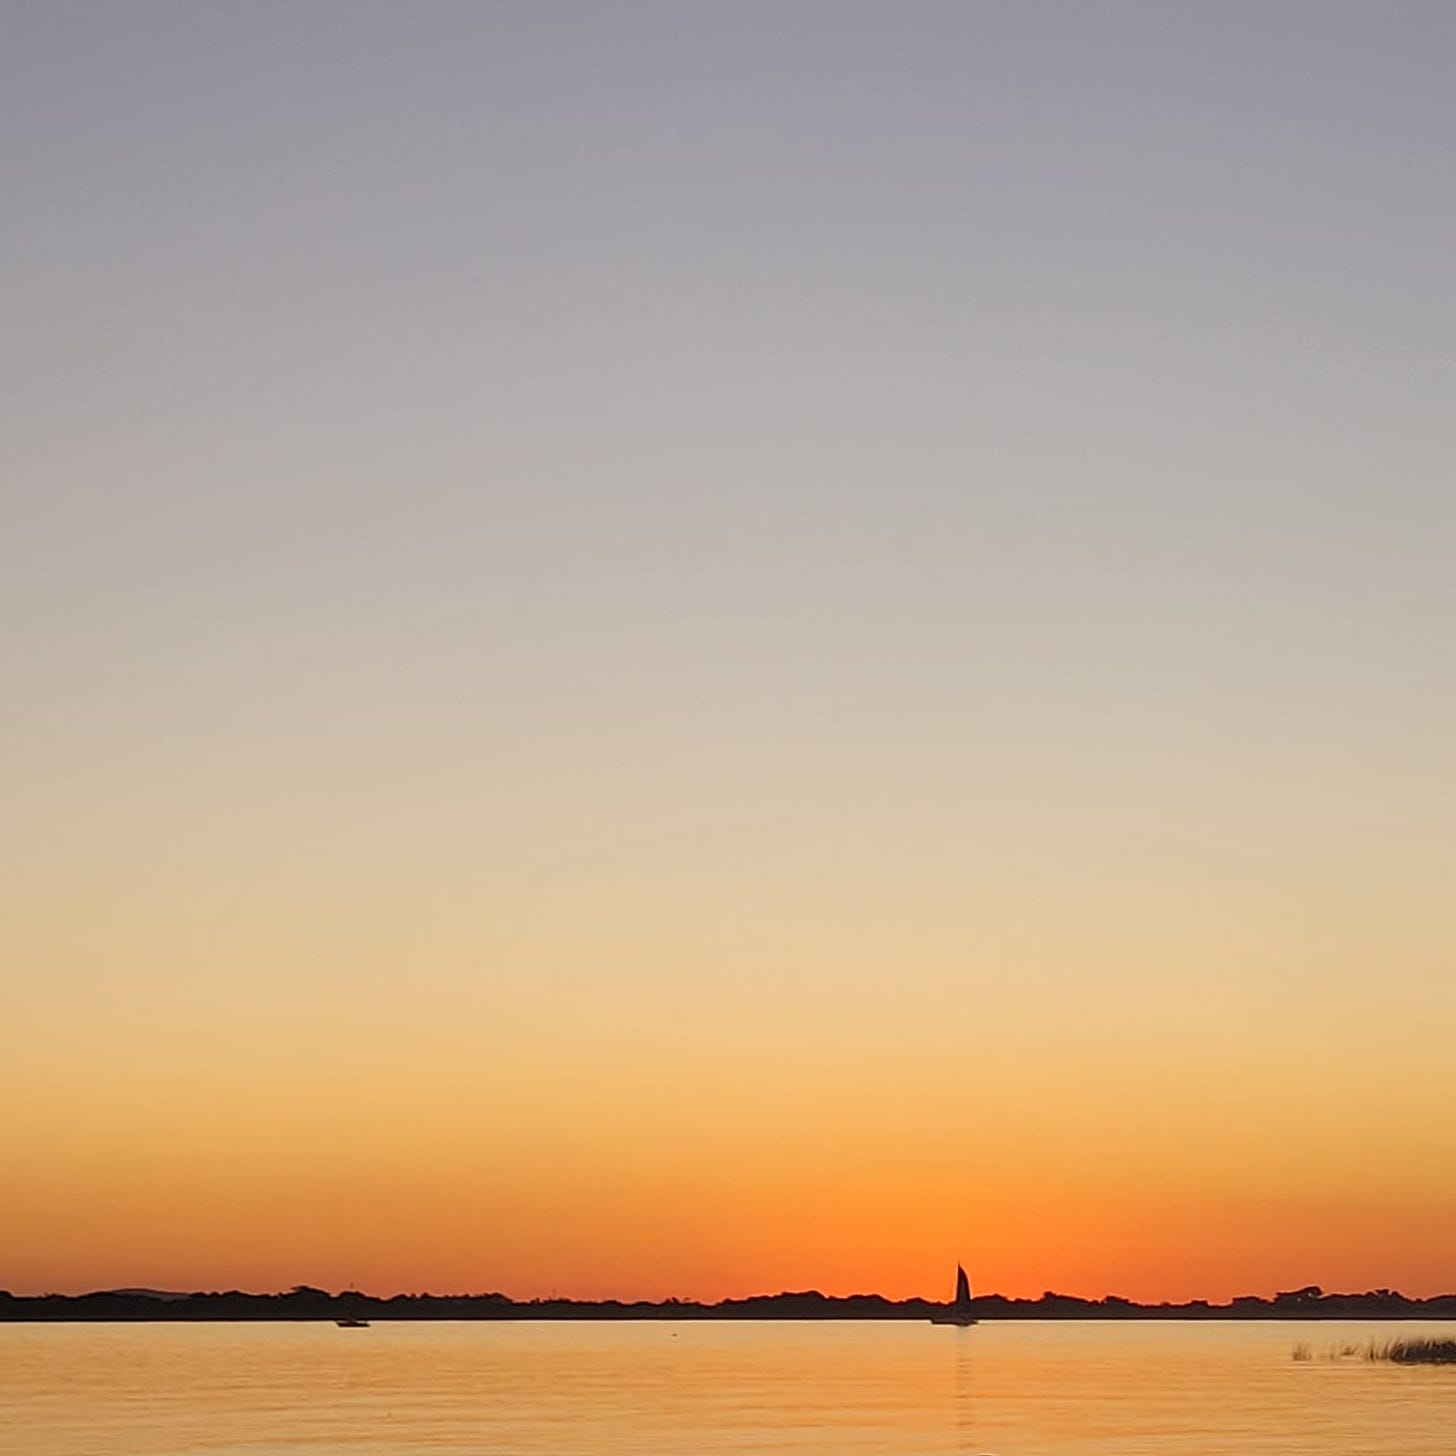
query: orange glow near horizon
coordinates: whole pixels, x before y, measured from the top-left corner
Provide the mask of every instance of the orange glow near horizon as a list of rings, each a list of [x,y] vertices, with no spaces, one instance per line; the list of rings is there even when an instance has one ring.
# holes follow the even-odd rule
[[[1417,1296],[1456,1285],[1445,1249],[1456,1176],[1437,1156],[1442,1130],[1398,1118],[1404,1090],[1430,1074],[1414,1041],[1402,1075],[1383,1090],[1324,1082],[1319,1072],[1254,1046],[1210,1075],[1181,1079],[1170,1047],[1130,1060],[1120,1043],[1091,1041],[1044,1013],[1042,1057],[1029,1062],[1015,1044],[971,1040],[882,1006],[874,1040],[799,1045],[797,1028],[742,1015],[732,1040],[682,1022],[606,1043],[563,1015],[551,1057],[522,1040],[490,1040],[443,1018],[367,1028],[357,1005],[329,1039],[302,1055],[288,1027],[259,1018],[249,1027],[248,1057],[213,1058],[204,1038],[169,1038],[166,1057],[119,1036],[66,1076],[51,1071],[54,1046],[21,1048],[4,1076],[49,1089],[6,1146],[12,1192],[0,1214],[7,1284],[15,1293],[125,1286],[278,1289],[301,1283],[383,1292],[500,1290],[515,1297],[721,1298],[797,1288],[941,1297],[960,1258],[980,1292],[1216,1300],[1319,1282],[1327,1288],[1397,1287]]]
[[[303,1283],[380,1293],[501,1291],[516,1297],[717,1299],[811,1287],[832,1294],[944,1297],[957,1253],[971,1267],[977,1292],[1032,1298],[1047,1289],[1094,1298],[1111,1292],[1147,1302],[1262,1294],[1315,1282],[1340,1291],[1392,1286],[1417,1297],[1450,1290],[1442,1276],[1443,1220],[1415,1223],[1399,1208],[1332,1211],[1306,1200],[1276,1207],[1284,1231],[1271,1237],[1269,1203],[1234,1209],[1119,1198],[1104,1203],[1077,1190],[1012,1183],[989,1211],[969,1192],[938,1216],[926,1217],[920,1204],[948,1197],[944,1184],[903,1182],[893,1200],[861,1187],[782,1186],[745,1193],[720,1186],[693,1189],[716,1204],[710,1218],[682,1190],[640,1187],[630,1197],[579,1184],[549,1189],[550,1201],[529,1207],[456,1176],[421,1181],[402,1191],[333,1170],[314,1179],[294,1173],[266,1192],[240,1186],[240,1180],[207,1179],[185,1190],[157,1185],[153,1175],[103,1183],[87,1206],[44,1207],[33,1194],[7,1214],[7,1284],[15,1294],[125,1286],[275,1291]],[[1010,1204],[1016,1197],[1054,1201],[1056,1212],[1023,1218]],[[1390,1251],[1372,1258],[1372,1241]]]

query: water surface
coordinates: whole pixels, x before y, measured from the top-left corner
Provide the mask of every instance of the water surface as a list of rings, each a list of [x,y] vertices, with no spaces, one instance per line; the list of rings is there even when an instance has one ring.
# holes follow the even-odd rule
[[[423,1456],[427,1453],[507,1453],[520,1456],[631,1452],[636,1456],[848,1456],[852,1453],[994,1453],[1003,1456],[1446,1456],[1456,1449],[1456,1368],[1409,1368],[1319,1357],[1332,1346],[1442,1328],[1425,1324],[995,1322],[964,1331],[909,1323],[429,1323],[382,1323],[354,1332],[328,1324],[0,1325],[0,1450],[29,1456]],[[1303,1339],[1317,1358],[1296,1363],[1291,1352]]]

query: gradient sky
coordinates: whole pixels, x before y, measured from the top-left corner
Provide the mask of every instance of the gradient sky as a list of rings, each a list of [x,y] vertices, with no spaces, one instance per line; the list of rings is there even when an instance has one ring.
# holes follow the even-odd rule
[[[359,1286],[706,1298],[791,1287],[946,1295],[958,1256],[982,1290],[1213,1298],[1292,1287],[1456,1289],[1456,1007],[1452,744],[1456,731],[1455,9],[1438,3],[83,4],[0,5],[4,412],[0,449],[5,864],[0,879],[0,1288]]]

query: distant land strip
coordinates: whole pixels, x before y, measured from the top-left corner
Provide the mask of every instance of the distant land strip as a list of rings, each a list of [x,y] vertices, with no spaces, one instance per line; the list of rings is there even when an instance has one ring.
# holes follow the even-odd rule
[[[77,1295],[16,1296],[0,1289],[0,1322],[128,1322],[368,1320],[618,1321],[801,1320],[924,1320],[947,1306],[919,1298],[894,1301],[876,1294],[829,1296],[813,1290],[723,1300],[712,1304],[670,1298],[662,1301],[590,1301],[554,1298],[517,1301],[499,1293],[455,1295],[411,1294],[378,1297],[351,1290],[334,1294],[309,1286],[298,1286],[284,1294],[254,1294],[237,1291],[180,1293],[150,1290],[110,1290]],[[1390,1289],[1340,1295],[1311,1286],[1266,1298],[1248,1294],[1219,1305],[1200,1299],[1182,1303],[1141,1304],[1113,1295],[1094,1300],[1048,1291],[1035,1300],[985,1295],[973,1300],[972,1311],[979,1320],[1193,1320],[1456,1319],[1456,1293],[1414,1300]]]

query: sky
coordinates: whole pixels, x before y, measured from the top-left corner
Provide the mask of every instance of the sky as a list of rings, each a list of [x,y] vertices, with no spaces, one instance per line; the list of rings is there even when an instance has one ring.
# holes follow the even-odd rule
[[[1,4],[0,652],[5,689],[0,887],[0,1288],[336,1288],[715,1298],[788,1288],[948,1297],[957,1258],[981,1291],[1212,1299],[1298,1287],[1456,1290],[1456,976],[1452,975],[1456,592],[1454,10],[1438,3],[417,3]]]

